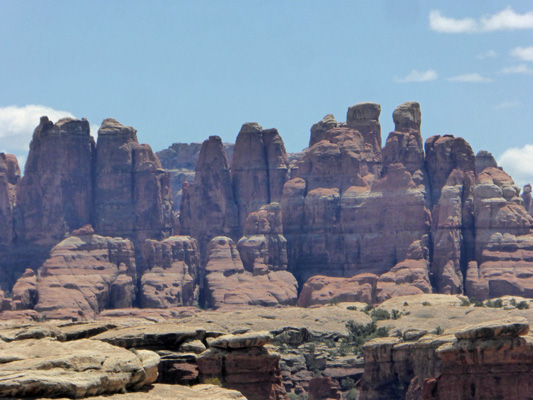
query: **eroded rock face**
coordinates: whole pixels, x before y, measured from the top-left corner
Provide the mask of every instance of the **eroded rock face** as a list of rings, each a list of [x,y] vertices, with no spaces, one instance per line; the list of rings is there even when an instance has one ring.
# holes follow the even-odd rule
[[[253,263],[253,271],[247,271],[244,267],[236,245],[229,237],[214,237],[209,244],[207,264],[205,270],[205,306],[210,308],[231,307],[241,307],[245,305],[277,306],[285,304],[295,304],[297,296],[297,283],[293,275],[285,270],[269,270],[267,265],[263,264],[260,259]]]
[[[196,168],[194,184],[189,185],[183,196],[183,200],[180,209],[180,233],[190,235],[198,240],[201,253],[205,257],[205,252],[207,245],[212,238],[219,235],[225,235],[236,239],[238,235],[238,211],[234,199],[228,160],[220,137],[212,136],[203,142]]]
[[[271,335],[267,332],[258,332],[241,335],[230,335],[221,337],[216,340],[210,349],[201,354],[198,360],[200,379],[204,381],[209,378],[218,378],[224,387],[240,391],[248,400],[287,400],[286,392],[281,382],[280,358],[279,354],[270,354],[267,349],[262,346],[268,342]]]
[[[16,157],[11,154],[0,153],[0,239],[0,252],[3,250],[8,250],[13,243],[14,235],[14,209],[16,201],[16,186],[19,182],[21,177],[20,169]]]
[[[384,338],[372,340],[364,346],[365,360],[365,372],[359,384],[360,399],[425,399],[429,400],[444,399],[506,399],[529,398],[533,391],[527,383],[531,377],[531,365],[533,361],[533,348],[530,336],[519,337],[528,334],[529,326],[526,318],[516,317],[510,319],[495,321],[466,327],[453,334],[439,336],[427,334],[410,340],[399,338]]]
[[[184,182],[190,183],[194,182],[195,171],[195,167],[199,157],[201,147],[201,143],[174,143],[168,148],[155,153],[161,162],[162,166],[170,175],[170,181],[172,192],[174,209],[179,210],[183,193],[182,188]],[[232,159],[234,144],[223,143],[228,159]]]
[[[464,139],[447,135],[430,137],[425,144],[427,166],[433,204],[432,217],[433,256],[431,268],[437,289],[440,293],[460,293],[464,290],[463,285],[464,273],[467,263],[475,257],[473,250],[474,246],[474,209],[473,189],[475,177],[475,157],[473,151]]]
[[[40,269],[37,284],[37,293],[38,301],[34,309],[48,318],[66,318],[83,319],[94,318],[102,309],[131,307],[135,296],[136,267],[133,247],[131,241],[126,239],[105,237],[93,234],[84,234],[77,236],[72,236],[62,241],[52,249],[50,256]]]
[[[234,197],[238,208],[239,222],[241,229],[250,213],[258,210],[262,205],[280,201],[284,185],[288,178],[289,162],[283,141],[276,129],[269,129],[265,130],[256,123],[246,123],[242,127],[237,137],[231,165],[231,171]]]
[[[92,169],[95,145],[91,134],[88,120],[61,119],[55,124],[46,117],[42,117],[40,124],[35,130],[33,136],[23,178],[17,186],[17,204],[20,215],[20,222],[17,227],[17,234],[21,243],[33,243],[45,246],[51,246],[64,238],[65,233],[91,223],[92,211]]]
[[[173,236],[162,241],[150,240],[145,241],[143,248],[143,263],[148,268],[141,277],[141,308],[168,308],[177,306],[192,305],[198,302],[198,279],[200,264],[200,256],[196,240],[188,236]]]
[[[533,236],[530,232],[533,220],[522,204],[522,200],[519,196],[519,188],[515,186],[512,178],[499,168],[493,167],[486,167],[476,178],[476,184],[474,188],[474,209],[476,234],[475,243],[475,261],[469,262],[466,282],[467,286],[467,293],[479,299],[519,294],[526,297],[533,295],[533,281],[531,277],[533,270],[533,259],[530,255],[533,248]]]
[[[138,144],[135,128],[124,126],[114,119],[105,119],[99,129],[95,161],[94,226],[97,233],[106,236],[118,236],[130,239],[135,243],[142,244],[145,239],[161,239],[170,235],[173,223],[172,210],[172,200],[169,176],[163,169],[158,159],[148,145]]]

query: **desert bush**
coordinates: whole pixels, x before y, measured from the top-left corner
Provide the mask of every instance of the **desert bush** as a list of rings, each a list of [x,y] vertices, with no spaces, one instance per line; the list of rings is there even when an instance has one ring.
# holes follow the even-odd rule
[[[391,312],[391,316],[393,320],[396,320],[400,318],[402,314],[399,310],[395,309],[392,309]]]
[[[460,306],[466,307],[471,305],[471,303],[469,299],[462,299]]]
[[[355,381],[349,377],[345,377],[347,378],[342,379],[340,383],[341,390],[346,391],[352,389],[355,383]]]
[[[218,386],[222,386],[222,384],[219,378],[217,377],[208,377],[210,378],[206,378],[203,382],[205,384],[209,384]]]
[[[444,331],[444,330],[441,326],[437,326],[431,333],[437,335],[441,335]]]
[[[529,303],[526,301],[520,301],[516,306],[517,309],[529,309]]]
[[[497,299],[493,301],[489,300],[488,299],[485,303],[485,305],[490,308],[501,308],[503,307],[503,303],[502,299]]]
[[[431,303],[427,301],[425,301],[421,304],[424,306],[431,306]]]
[[[387,310],[383,309],[374,309],[371,313],[371,317],[372,319],[377,321],[384,320],[389,320],[391,317],[390,313]]]

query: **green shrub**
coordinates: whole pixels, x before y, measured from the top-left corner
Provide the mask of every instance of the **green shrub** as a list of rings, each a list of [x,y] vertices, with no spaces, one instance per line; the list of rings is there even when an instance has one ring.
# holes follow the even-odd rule
[[[403,304],[403,306],[409,306],[408,302],[405,301]]]
[[[425,301],[421,304],[424,306],[431,306],[431,303],[427,301]]]
[[[484,307],[484,305],[483,301],[474,300],[473,303],[475,308],[476,307]]]
[[[219,386],[222,386],[222,384],[219,378],[217,377],[210,377],[205,379],[204,379],[203,383],[208,384]]]
[[[358,396],[356,389],[350,389],[346,396],[346,400],[357,400]]]
[[[339,299],[337,298],[333,298],[329,300],[328,304],[331,306],[335,306],[339,304]]]
[[[400,311],[396,309],[392,309],[391,312],[391,316],[393,320],[396,320],[400,318],[402,314],[401,311]]]
[[[353,388],[355,381],[349,377],[345,377],[347,378],[342,379],[340,385],[342,391],[347,391]]]
[[[387,310],[383,309],[374,309],[371,313],[371,318],[376,321],[385,320],[389,320],[391,317],[390,313]]]
[[[512,298],[509,302],[511,306],[515,306],[516,308],[517,304],[516,299]]]
[[[529,303],[526,301],[520,301],[516,306],[517,309],[529,309]]]
[[[291,393],[288,394],[289,400],[308,400],[308,395],[306,394],[296,394],[291,392]]]
[[[389,328],[385,327],[379,327],[376,332],[376,336],[379,337],[385,337],[389,336]]]
[[[485,303],[485,305],[490,308],[501,308],[503,307],[503,303],[502,299],[497,299],[493,301],[489,300],[488,299]]]
[[[357,311],[357,306],[349,306],[348,305],[347,310],[356,311]]]
[[[471,301],[470,303],[469,299],[462,299],[460,306],[466,307],[471,305]]]
[[[444,330],[441,326],[437,326],[431,333],[437,335],[441,335],[444,331]]]
[[[370,304],[369,304],[365,306],[362,310],[364,313],[368,314],[372,311],[374,307]]]

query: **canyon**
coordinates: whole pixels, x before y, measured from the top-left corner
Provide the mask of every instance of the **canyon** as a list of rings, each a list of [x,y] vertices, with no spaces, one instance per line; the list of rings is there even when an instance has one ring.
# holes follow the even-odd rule
[[[344,324],[351,319],[367,325],[373,321],[361,308],[412,302],[411,298],[453,299],[452,304],[511,297],[527,302],[533,297],[533,241],[530,186],[522,191],[486,150],[475,153],[465,139],[443,134],[422,140],[420,104],[409,101],[398,106],[392,116],[395,127],[382,145],[379,103],[359,103],[348,108],[346,122],[338,122],[330,113],[311,127],[309,146],[300,153],[287,154],[280,132],[252,123],[243,124],[234,144],[223,143],[219,136],[210,136],[201,144],[175,144],[157,153],[137,140],[137,131],[110,118],[103,121],[96,139],[90,135],[89,121],[68,118],[53,122],[43,116],[34,132],[23,175],[14,155],[0,153],[0,317],[9,327],[21,320],[44,330],[36,321],[55,321],[48,333],[26,339],[49,341],[42,352],[77,346],[86,351],[81,337],[67,341],[64,324],[85,327],[97,321],[96,332],[79,334],[119,348],[135,349],[127,379],[103,391],[88,382],[77,392],[54,392],[66,396],[98,395],[140,388],[157,381],[157,385],[216,382],[251,399],[285,399],[289,395],[309,394],[309,398],[339,398],[348,395],[340,383],[359,380],[356,388],[363,399],[384,398],[441,399],[473,393],[471,398],[489,398],[474,376],[484,370],[495,382],[502,379],[498,365],[512,365],[518,374],[507,378],[518,399],[532,393],[524,384],[531,361],[527,320],[500,322],[503,330],[518,326],[516,333],[500,335],[498,328],[484,328],[482,336],[460,332],[455,324],[445,336],[422,334],[415,340],[405,332],[368,342],[363,357],[328,356],[326,342],[338,351],[351,335]],[[345,318],[335,334],[323,328],[310,332],[309,323],[262,327],[258,324],[214,328],[205,321],[196,329],[165,325],[162,319],[188,321],[203,313],[230,315],[249,311],[279,318],[277,312],[318,314],[336,311]],[[460,354],[474,354],[482,349],[488,361],[474,366]],[[356,313],[334,305],[348,302],[358,305]],[[49,389],[37,387],[31,396],[49,395]],[[21,342],[20,355],[36,344]],[[410,312],[405,305],[396,304],[396,313]],[[145,321],[156,318],[158,327],[145,326]],[[5,396],[30,395],[6,390]],[[467,326],[470,317],[459,318]],[[107,326],[113,318],[121,323]]]

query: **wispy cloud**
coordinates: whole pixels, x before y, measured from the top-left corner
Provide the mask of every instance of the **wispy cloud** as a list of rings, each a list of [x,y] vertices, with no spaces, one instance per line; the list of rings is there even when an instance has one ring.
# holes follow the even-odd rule
[[[516,101],[505,101],[503,102],[498,104],[494,106],[494,109],[510,109],[519,107],[521,104],[520,102]]]
[[[395,82],[399,83],[422,82],[435,81],[438,77],[437,71],[431,70],[421,71],[414,69],[409,74],[402,78],[395,77]]]
[[[517,47],[510,52],[511,56],[516,57],[524,61],[533,61],[533,46],[529,47]]]
[[[68,111],[57,110],[43,105],[27,105],[22,107],[14,106],[0,107],[0,146],[8,151],[16,152],[23,150],[28,151],[29,145],[34,129],[39,125],[40,117],[46,115],[52,120],[56,121],[61,118],[74,116]]]
[[[432,10],[429,15],[429,23],[432,30],[442,33],[478,33],[511,30],[533,29],[533,12],[528,12],[524,14],[516,13],[510,6],[495,14],[489,15],[484,15],[478,20],[471,18],[456,19],[443,16],[439,10]]]
[[[533,68],[531,68],[525,64],[521,64],[517,65],[503,68],[502,71],[503,74],[532,74],[533,72]]]
[[[492,49],[485,52],[486,53],[481,53],[476,56],[476,58],[480,59],[495,58],[498,56],[498,53]]]
[[[468,74],[465,74],[447,78],[448,81],[457,82],[479,83],[488,83],[493,82],[493,80],[478,73],[472,73]]]
[[[533,183],[533,145],[528,144],[520,148],[511,148],[506,150],[501,156],[498,161],[498,164],[502,166],[507,173],[513,177],[513,179],[518,185],[522,186],[528,183]]]

